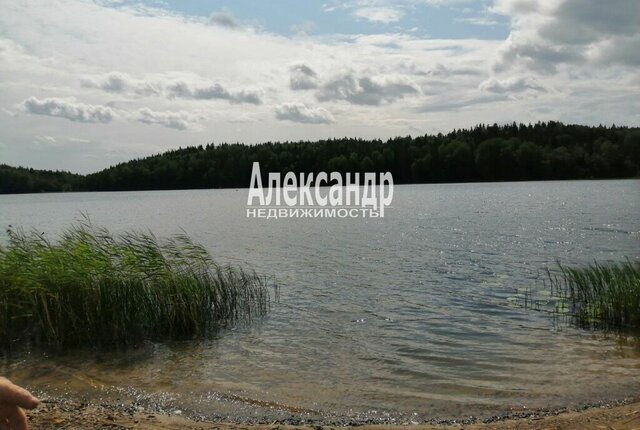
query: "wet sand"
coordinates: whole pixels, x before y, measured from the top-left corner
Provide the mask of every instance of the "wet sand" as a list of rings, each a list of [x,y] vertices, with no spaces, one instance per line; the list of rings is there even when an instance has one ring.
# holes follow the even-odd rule
[[[316,425],[304,426],[281,425],[277,421],[271,424],[251,425],[215,423],[190,419],[177,415],[172,416],[145,412],[131,407],[118,407],[81,403],[73,401],[44,399],[38,409],[29,413],[30,428],[35,430],[68,429],[94,429],[187,430],[332,430],[341,427]],[[465,429],[470,430],[490,429],[501,430],[515,429],[524,430],[544,430],[548,429],[585,430],[595,429],[616,430],[640,430],[640,398],[627,404],[614,406],[610,405],[589,408],[581,411],[547,412],[533,413],[521,418],[496,418],[491,422],[468,424],[451,423],[432,425],[398,426],[380,425],[368,425],[358,426],[363,430],[390,430],[411,428],[417,430]]]

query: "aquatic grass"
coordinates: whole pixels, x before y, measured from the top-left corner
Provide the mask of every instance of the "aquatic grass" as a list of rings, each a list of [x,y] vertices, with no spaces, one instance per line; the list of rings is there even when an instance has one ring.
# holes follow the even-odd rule
[[[19,341],[61,348],[80,346],[128,346],[147,340],[178,339],[203,337],[230,323],[265,313],[270,302],[266,283],[253,272],[237,267],[216,265],[205,249],[183,233],[161,241],[149,232],[130,232],[115,236],[104,228],[96,227],[86,220],[65,230],[58,242],[52,244],[44,234],[16,229],[8,230],[8,244],[0,249],[0,343],[6,348]]]
[[[557,262],[558,271],[547,270],[547,276],[550,282],[552,296],[556,299],[555,304],[555,313],[563,315],[568,315],[581,327],[606,329],[620,331],[640,331],[640,262],[632,262],[628,260],[621,263],[602,264],[597,262],[581,268],[569,267]]]

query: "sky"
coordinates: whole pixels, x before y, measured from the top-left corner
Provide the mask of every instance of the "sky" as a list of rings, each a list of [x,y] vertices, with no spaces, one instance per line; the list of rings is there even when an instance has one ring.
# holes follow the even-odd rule
[[[640,125],[640,1],[636,0],[238,0],[147,0],[0,0],[0,163],[89,174],[120,162],[180,147],[227,142],[258,143],[268,141],[313,140],[337,137],[381,138],[438,133],[483,123],[532,122],[553,120],[591,125]]]

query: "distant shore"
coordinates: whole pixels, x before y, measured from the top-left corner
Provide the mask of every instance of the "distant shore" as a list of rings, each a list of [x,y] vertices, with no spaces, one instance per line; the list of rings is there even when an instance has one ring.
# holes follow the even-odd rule
[[[594,127],[550,121],[533,124],[479,124],[473,128],[453,130],[445,135],[441,134],[397,137],[383,141],[379,139],[341,138],[313,141],[266,142],[253,145],[237,144],[208,144],[176,149],[120,163],[89,174],[80,174],[57,170],[40,170],[27,167],[16,167],[0,163],[0,194],[78,191],[130,191],[238,188],[249,187],[253,180],[252,167],[254,162],[259,163],[266,181],[267,172],[284,174],[291,172],[314,176],[305,186],[332,185],[316,176],[321,172],[335,172],[341,179],[339,184],[356,182],[366,186],[364,174],[390,172],[395,184],[454,183],[591,179],[630,179],[640,177],[640,129],[636,127]],[[329,182],[336,183],[333,173]]]
[[[90,429],[187,430],[202,430],[206,429],[227,430],[333,430],[341,426],[322,426],[313,424],[285,425],[275,422],[268,424],[243,424],[210,422],[191,419],[177,415],[166,415],[154,413],[130,407],[93,404],[61,399],[44,399],[38,409],[29,413],[30,426],[31,430],[60,429]],[[431,424],[406,426],[396,425],[363,425],[357,427],[363,430],[390,430],[410,427],[416,430],[457,429],[478,430],[483,429],[506,430],[510,429],[529,430],[558,429],[574,430],[593,429],[603,429],[630,430],[640,428],[640,399],[637,398],[626,402],[594,406],[580,410],[550,412],[546,411],[528,413],[522,416],[500,417],[480,423],[468,424],[452,422],[430,425]]]

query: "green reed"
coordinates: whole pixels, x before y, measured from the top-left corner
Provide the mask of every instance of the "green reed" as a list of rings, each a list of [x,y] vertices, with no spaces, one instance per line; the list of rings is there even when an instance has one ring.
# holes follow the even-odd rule
[[[0,249],[0,343],[6,348],[18,341],[62,348],[78,346],[129,346],[145,340],[186,339],[206,336],[219,328],[237,320],[263,314],[268,310],[269,298],[266,283],[253,272],[234,267],[216,265],[205,249],[183,234],[162,241],[150,233],[131,232],[116,236],[103,228],[95,227],[87,220],[66,230],[55,244],[41,234],[12,229],[8,230],[8,244]]]
[[[562,314],[571,316],[581,327],[610,329],[615,330],[640,330],[640,262],[632,262],[628,260],[622,263],[601,264],[596,262],[584,268],[576,268],[568,267],[558,263],[559,272],[546,271],[551,285],[551,293],[556,299],[556,312]]]

